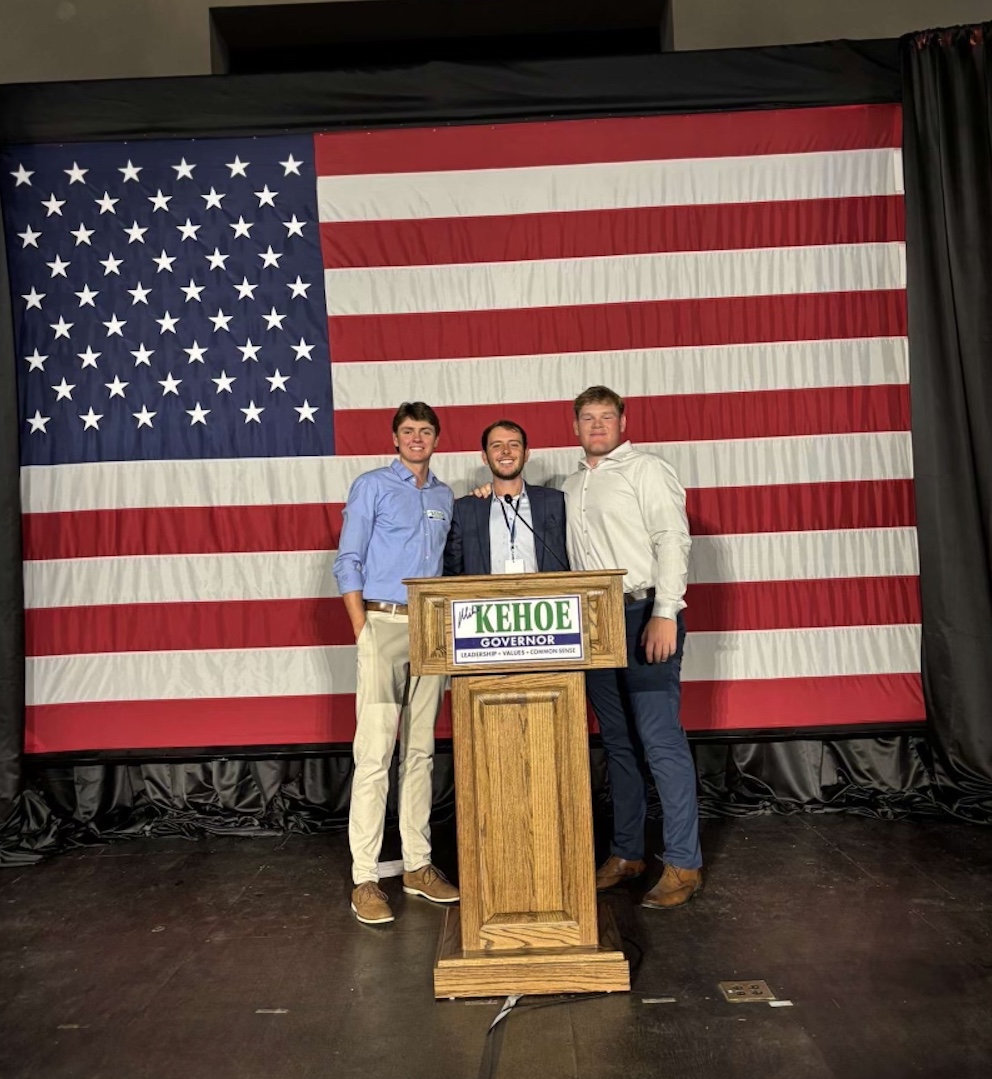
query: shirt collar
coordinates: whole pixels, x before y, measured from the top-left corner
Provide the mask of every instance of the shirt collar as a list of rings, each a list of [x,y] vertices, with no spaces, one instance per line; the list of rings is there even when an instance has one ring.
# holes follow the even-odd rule
[[[529,500],[527,493],[527,485],[525,481],[519,496],[514,497],[514,501],[521,505]],[[491,496],[491,501],[494,503],[505,503],[505,496],[497,496],[494,490]]]
[[[412,471],[397,456],[391,463],[390,468],[397,476],[405,482],[415,482],[416,477]],[[439,482],[433,472],[429,468],[422,490],[433,486]]]
[[[626,440],[609,453],[600,458],[600,462],[607,461],[621,461],[628,457],[634,452],[630,440]],[[592,470],[593,465],[591,467],[583,456],[580,460],[579,465],[580,469]]]

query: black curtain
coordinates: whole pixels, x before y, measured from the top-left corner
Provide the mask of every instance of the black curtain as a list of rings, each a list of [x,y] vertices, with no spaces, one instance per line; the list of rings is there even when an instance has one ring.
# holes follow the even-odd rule
[[[436,63],[390,70],[0,87],[0,144],[122,138],[183,137],[363,126],[562,118],[899,101],[901,94],[898,42],[841,42],[720,52],[496,64]],[[351,763],[346,751],[288,757],[262,753],[237,759],[89,761],[19,760],[23,711],[23,658],[18,499],[15,367],[9,300],[0,245],[0,820],[0,864],[26,860],[65,845],[119,834],[338,828],[346,816]],[[848,810],[888,816],[933,809],[936,805],[928,743],[915,732],[872,737],[776,739],[738,743],[702,743],[695,746],[704,814]],[[963,766],[943,773],[943,804],[974,817],[990,811],[987,803],[962,802],[954,783],[984,774],[975,755],[983,752],[988,772],[988,741],[951,732],[946,699],[934,695],[931,672],[928,687],[940,752]],[[450,753],[440,752],[435,772],[435,803],[439,815],[451,814],[453,785]],[[592,748],[594,800],[604,813],[609,806],[601,751]],[[944,514],[921,514],[921,538],[929,565]],[[957,602],[936,608],[931,601],[923,616],[959,627]],[[959,423],[953,412],[930,419],[934,433]],[[5,817],[2,799],[23,787],[16,811]],[[987,586],[987,500],[985,513],[984,548],[982,586]],[[974,682],[975,713],[990,694]],[[954,655],[960,667],[979,650],[975,648]]]
[[[904,161],[906,184],[908,300],[913,434],[921,571],[924,685],[939,784],[959,804],[992,805],[992,96],[992,22],[980,26],[923,32],[905,37],[901,43],[904,78]]]

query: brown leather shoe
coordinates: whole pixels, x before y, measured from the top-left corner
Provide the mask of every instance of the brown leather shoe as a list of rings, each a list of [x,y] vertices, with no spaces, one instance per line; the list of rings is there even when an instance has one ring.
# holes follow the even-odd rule
[[[598,868],[596,875],[596,888],[598,892],[612,888],[623,881],[632,879],[640,875],[645,871],[646,865],[643,860],[627,860],[612,854],[603,865]]]
[[[685,904],[702,886],[701,870],[681,868],[666,863],[662,876],[656,885],[643,898],[642,905],[649,908],[668,909]]]
[[[404,872],[403,877],[403,889],[405,893],[421,897],[436,903],[449,904],[458,902],[460,897],[458,891],[435,866],[429,863],[414,872]]]
[[[371,925],[383,924],[392,922],[394,918],[385,895],[374,881],[366,881],[356,887],[352,893],[351,908],[360,922]]]

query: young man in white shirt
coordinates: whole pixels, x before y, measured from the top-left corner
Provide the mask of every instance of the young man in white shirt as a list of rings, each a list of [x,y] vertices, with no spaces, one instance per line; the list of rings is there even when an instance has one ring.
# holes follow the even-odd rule
[[[586,672],[586,689],[599,721],[613,796],[614,826],[610,857],[597,872],[597,888],[603,891],[644,872],[645,783],[638,764],[641,752],[651,771],[662,803],[665,865],[661,880],[642,900],[646,907],[666,909],[684,904],[702,885],[695,767],[679,717],[681,664],[685,631],[682,617],[691,543],[685,507],[685,493],[670,465],[659,457],[635,448],[624,437],[626,422],[623,398],[605,386],[592,386],[576,397],[574,430],[585,453],[578,470],[565,480],[568,556],[573,569],[626,568],[624,583],[628,668]]]

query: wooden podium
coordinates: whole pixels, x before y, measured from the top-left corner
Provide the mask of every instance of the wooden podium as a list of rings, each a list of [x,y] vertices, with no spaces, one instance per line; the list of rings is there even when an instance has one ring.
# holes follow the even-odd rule
[[[627,665],[621,570],[408,579],[411,673],[451,675],[460,890],[461,905],[447,910],[434,968],[435,998],[630,990],[629,970],[609,908],[597,911],[584,670]]]

